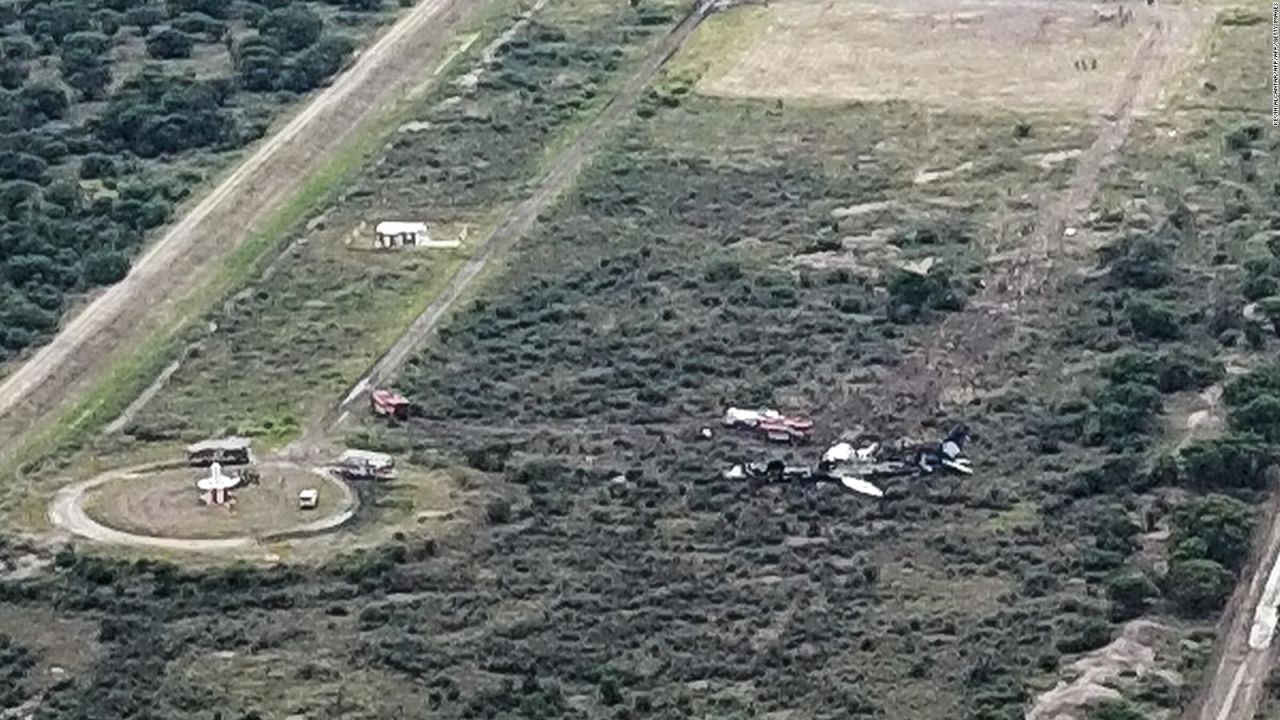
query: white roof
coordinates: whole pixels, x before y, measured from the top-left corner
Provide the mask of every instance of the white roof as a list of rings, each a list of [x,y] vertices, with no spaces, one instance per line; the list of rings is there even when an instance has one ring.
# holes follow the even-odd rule
[[[250,444],[249,439],[242,437],[233,436],[224,438],[206,440],[192,444],[187,446],[187,452],[194,453],[210,450],[222,449],[223,450],[232,450],[247,449]]]
[[[347,450],[342,455],[339,462],[343,464],[354,464],[389,465],[393,463],[393,458],[387,454],[369,451],[359,450]]]
[[[315,500],[318,496],[318,492],[316,489],[312,489],[308,488],[310,489],[305,489],[299,492],[299,499],[304,500]]]
[[[424,234],[428,231],[426,224],[422,222],[398,221],[384,221],[377,224],[375,228],[375,232],[380,235],[419,234]]]

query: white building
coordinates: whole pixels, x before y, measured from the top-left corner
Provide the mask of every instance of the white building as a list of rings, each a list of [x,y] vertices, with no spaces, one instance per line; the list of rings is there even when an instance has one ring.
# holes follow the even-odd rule
[[[415,246],[431,242],[426,223],[420,222],[390,221],[384,221],[377,224],[375,228],[375,243],[377,247],[388,248],[407,246]]]
[[[461,245],[460,240],[444,241],[432,240],[425,222],[400,221],[381,221],[375,227],[374,247],[381,248],[416,247],[443,248],[455,248]]]

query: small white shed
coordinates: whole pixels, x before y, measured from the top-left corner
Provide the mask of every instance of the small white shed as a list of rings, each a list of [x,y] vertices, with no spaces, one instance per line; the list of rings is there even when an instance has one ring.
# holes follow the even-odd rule
[[[375,243],[377,247],[388,248],[426,244],[430,242],[430,237],[425,223],[421,222],[393,221],[382,221],[375,226]]]

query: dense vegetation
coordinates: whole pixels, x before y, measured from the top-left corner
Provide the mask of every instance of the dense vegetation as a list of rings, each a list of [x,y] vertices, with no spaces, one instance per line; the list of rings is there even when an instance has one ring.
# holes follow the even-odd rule
[[[391,334],[398,333],[416,303],[422,307],[460,260],[461,253],[362,253],[365,235],[349,246],[351,228],[386,214],[428,220],[434,233],[449,240],[465,228],[480,227],[528,191],[527,184],[541,173],[546,147],[564,144],[631,73],[653,39],[676,14],[653,7],[638,12],[625,4],[597,9],[588,17],[534,19],[509,38],[474,82],[442,82],[408,121],[370,171],[353,183],[348,195],[326,218],[324,229],[306,231],[307,242],[286,255],[259,282],[213,312],[192,334],[203,350],[191,354],[161,393],[126,432],[142,441],[225,433],[259,436],[289,434],[307,414],[308,403],[329,403],[363,373]],[[455,73],[476,72],[475,64],[459,61]],[[263,395],[263,382],[282,391]],[[484,43],[477,42],[471,55],[478,59]]]
[[[359,33],[378,16],[382,0],[345,0],[341,2],[218,0],[8,0],[0,4],[0,361],[32,344],[55,328],[69,297],[121,279],[146,233],[168,221],[175,207],[214,166],[203,158],[242,146],[262,134],[276,111],[297,94],[321,85],[343,65]]]
[[[919,117],[894,105],[810,110],[705,100],[663,90],[472,305],[458,314],[402,380],[429,417],[365,436],[453,479],[469,510],[461,533],[405,534],[380,549],[342,556],[317,568],[179,570],[162,562],[117,563],[66,551],[52,577],[0,586],[0,601],[99,620],[97,667],[49,696],[38,718],[165,717],[213,710],[225,718],[284,716],[397,717],[422,708],[441,718],[757,717],[780,711],[814,718],[903,717],[1013,720],[1079,656],[1108,644],[1119,624],[1140,616],[1176,619],[1155,656],[1189,683],[1178,687],[1162,672],[1115,680],[1134,697],[1090,709],[1093,720],[1134,720],[1156,707],[1171,713],[1189,697],[1214,635],[1210,624],[1242,568],[1279,434],[1280,370],[1243,351],[1275,344],[1266,310],[1280,278],[1265,232],[1276,212],[1268,172],[1181,184],[1139,212],[1100,207],[1091,229],[1112,239],[1081,271],[1046,278],[1048,302],[1015,318],[1026,333],[953,363],[978,366],[975,381],[954,380],[963,400],[939,404],[913,371],[943,319],[965,318],[993,269],[982,266],[994,214],[1011,187],[1057,190],[1060,177],[1024,159],[1065,143],[1048,122],[951,115],[937,141],[964,157],[991,157],[967,177],[916,190],[910,170],[934,159]],[[955,420],[972,425],[976,476],[889,481],[879,502],[819,487],[766,487],[723,478],[725,465],[767,455],[812,461],[813,449],[774,450],[726,432],[699,433],[730,402],[812,410],[823,442],[845,431],[887,437],[933,435]],[[444,207],[469,194],[507,200],[491,129],[520,113],[453,114],[447,105],[433,118],[466,143],[402,141],[376,173],[418,177],[413,157],[429,158],[421,175]],[[1220,388],[1225,426],[1201,437],[1174,420],[1181,403]],[[578,70],[556,32],[534,27],[543,40],[504,59],[504,68],[546,79],[527,65],[543,52]],[[1146,191],[1162,158],[1126,155],[1115,186],[1128,198]],[[1237,154],[1260,143],[1260,133],[1215,129],[1207,144]],[[1257,185],[1241,199],[1183,207],[1183,190],[1231,193],[1239,181]],[[888,196],[904,206],[868,218],[839,211]],[[512,120],[521,133],[547,137],[534,121]],[[902,265],[931,257],[925,273]]]

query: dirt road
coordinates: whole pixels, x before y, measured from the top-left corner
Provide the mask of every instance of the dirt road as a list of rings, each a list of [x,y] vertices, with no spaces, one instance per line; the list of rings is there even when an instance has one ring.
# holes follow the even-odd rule
[[[1187,18],[1155,9],[1148,18],[1143,38],[1102,113],[1102,124],[1090,146],[1079,156],[1065,191],[1043,201],[1031,236],[1019,239],[1014,248],[992,248],[994,272],[983,290],[963,311],[949,315],[937,330],[922,339],[921,349],[914,359],[905,386],[925,388],[917,410],[925,416],[933,415],[944,402],[956,403],[983,392],[984,376],[1002,376],[1003,351],[1023,326],[1036,303],[1052,302],[1056,285],[1083,262],[1090,262],[1096,248],[1089,243],[1087,232],[1081,231],[1067,237],[1067,227],[1081,228],[1105,168],[1112,163],[1127,138],[1134,118],[1155,102],[1171,62],[1192,38]]]
[[[1268,522],[1258,549],[1258,561],[1248,583],[1243,585],[1227,611],[1213,675],[1209,679],[1200,702],[1184,715],[1185,720],[1253,720],[1266,693],[1266,685],[1276,658],[1273,646],[1280,612],[1280,511],[1280,498],[1274,498],[1262,522]]]
[[[262,144],[211,192],[193,207],[136,261],[127,278],[107,290],[66,324],[59,334],[0,384],[0,459],[18,447],[25,433],[36,421],[73,404],[77,395],[99,379],[117,353],[135,346],[170,320],[176,304],[213,276],[215,269],[265,218],[293,194],[300,178],[309,176],[378,117],[413,90],[421,90],[424,71],[437,66],[448,53],[451,31],[479,8],[484,0],[422,0],[357,57],[354,64],[277,132]]]
[[[532,195],[517,205],[482,243],[406,332],[345,395],[324,426],[331,427],[342,422],[348,411],[367,391],[391,378],[426,340],[491,260],[508,250],[533,227],[539,215],[570,187],[610,131],[632,108],[645,87],[661,68],[675,53],[711,10],[711,3],[701,2],[659,43],[619,91],[579,135],[557,158]]]
[[[152,536],[118,530],[99,523],[88,515],[83,508],[84,495],[90,490],[101,485],[152,471],[155,467],[142,467],[112,471],[61,489],[50,504],[48,516],[53,525],[81,537],[107,544],[194,553],[241,551],[254,548],[262,541],[269,541],[276,536],[304,536],[328,532],[348,522],[360,508],[359,495],[345,482],[335,482],[343,494],[336,511],[312,522],[261,538],[252,536],[195,539]]]

